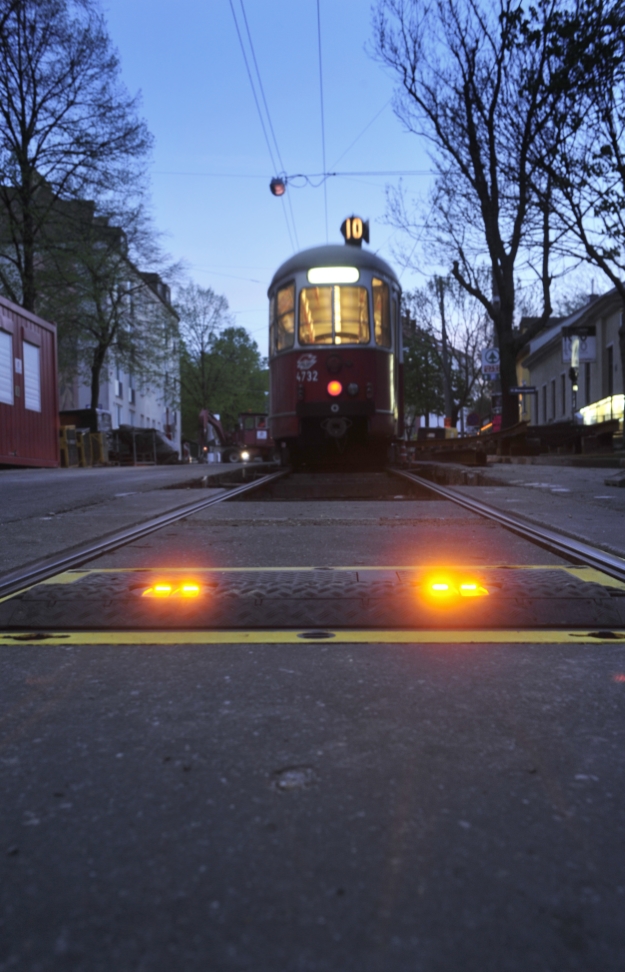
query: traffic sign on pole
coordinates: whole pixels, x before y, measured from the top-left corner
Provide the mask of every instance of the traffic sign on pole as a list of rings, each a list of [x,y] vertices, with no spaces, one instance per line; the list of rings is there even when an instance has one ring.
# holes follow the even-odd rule
[[[486,376],[495,377],[499,375],[500,369],[500,353],[498,348],[488,348],[482,350],[482,373]]]

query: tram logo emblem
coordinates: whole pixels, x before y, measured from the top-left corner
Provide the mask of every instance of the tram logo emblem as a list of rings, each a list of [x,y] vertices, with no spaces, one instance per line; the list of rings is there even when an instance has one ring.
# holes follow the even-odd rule
[[[311,369],[316,363],[318,357],[314,354],[310,353],[306,353],[301,355],[297,360],[296,365],[297,369],[304,371]]]

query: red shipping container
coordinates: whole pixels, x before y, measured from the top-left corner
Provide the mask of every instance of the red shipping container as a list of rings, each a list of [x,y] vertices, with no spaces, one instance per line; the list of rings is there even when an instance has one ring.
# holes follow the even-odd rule
[[[0,465],[35,466],[59,466],[59,431],[56,327],[0,296]]]

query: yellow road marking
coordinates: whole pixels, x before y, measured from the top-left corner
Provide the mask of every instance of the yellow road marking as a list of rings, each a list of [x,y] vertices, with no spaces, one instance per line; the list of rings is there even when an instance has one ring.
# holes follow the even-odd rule
[[[79,645],[83,646],[196,645],[290,644],[410,644],[418,645],[444,644],[593,644],[625,642],[625,631],[610,632],[618,638],[603,635],[599,630],[594,638],[589,631],[557,630],[548,629],[538,630],[402,630],[392,631],[362,630],[302,629],[301,630],[207,631],[88,631],[61,632],[29,633],[0,634],[0,647],[17,646],[46,646]],[[331,637],[302,637],[320,630]]]

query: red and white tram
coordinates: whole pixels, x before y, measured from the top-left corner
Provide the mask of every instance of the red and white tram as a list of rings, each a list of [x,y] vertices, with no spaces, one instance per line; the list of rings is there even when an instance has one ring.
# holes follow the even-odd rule
[[[363,223],[356,217],[351,217],[342,226],[348,245],[327,245],[304,250],[289,259],[276,271],[268,291],[270,310],[270,428],[286,462],[296,464],[345,459],[349,465],[384,463],[390,443],[402,434],[402,350],[400,316],[401,286],[392,268],[379,257],[360,248]],[[357,240],[349,239],[351,225],[355,225]]]

